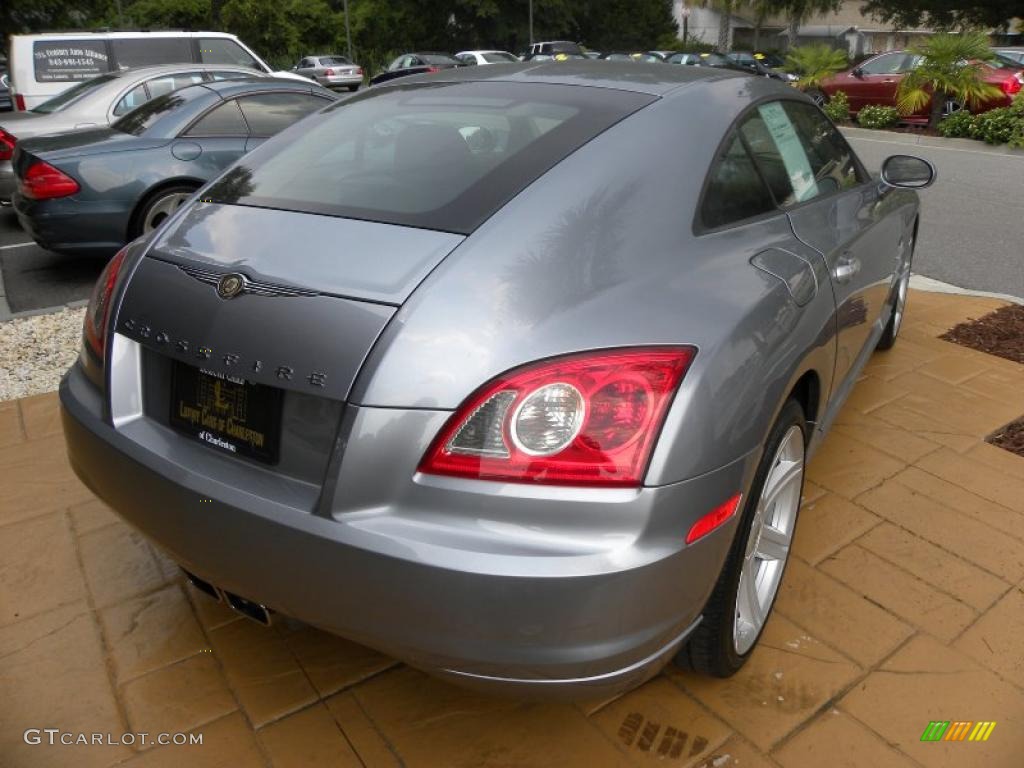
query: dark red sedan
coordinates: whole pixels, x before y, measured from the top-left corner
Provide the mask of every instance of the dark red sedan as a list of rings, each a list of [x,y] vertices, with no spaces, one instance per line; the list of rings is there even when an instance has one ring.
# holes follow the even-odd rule
[[[896,106],[898,86],[904,75],[917,66],[922,56],[908,51],[894,51],[875,56],[846,71],[838,73],[823,81],[817,91],[808,91],[808,95],[823,104],[838,91],[845,92],[849,100],[851,114],[856,115],[864,106],[873,105]],[[999,89],[1002,96],[970,108],[973,113],[999,107],[1008,106],[1024,84],[1024,68],[1007,59],[997,58],[992,61],[981,63],[982,79]],[[913,123],[927,123],[931,105],[930,101],[903,120]],[[946,113],[959,109],[961,105],[952,100],[944,108]]]

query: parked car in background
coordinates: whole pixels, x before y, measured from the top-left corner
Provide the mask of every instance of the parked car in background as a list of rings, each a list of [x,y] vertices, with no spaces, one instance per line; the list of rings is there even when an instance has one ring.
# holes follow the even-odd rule
[[[127,242],[156,228],[200,187],[266,139],[336,99],[335,94],[307,80],[262,78],[246,80],[210,82],[186,87],[158,97],[116,120],[110,127],[39,137],[19,142],[13,161],[18,183],[12,202],[22,227],[41,247],[58,252],[112,253]]]
[[[82,31],[10,36],[10,50],[9,69],[15,108],[20,111],[30,110],[77,83],[100,75],[137,67],[181,63],[240,66],[265,74],[288,78],[301,77],[289,72],[276,72],[234,35],[218,32],[143,31],[94,32]]]
[[[189,85],[209,81],[264,76],[247,67],[220,65],[215,66],[177,64],[110,72],[78,83],[29,111],[11,113],[0,117],[0,200],[8,201],[16,184],[12,164],[13,151],[17,143],[35,136],[104,127],[151,99]]]
[[[462,62],[447,54],[438,52],[420,52],[404,54],[394,59],[385,71],[378,74],[369,81],[371,86],[398,78],[413,75],[437,72],[447,69],[463,66]]]
[[[494,50],[476,50],[456,53],[453,57],[465,65],[484,65],[502,63],[516,63],[520,61],[518,57],[511,53],[506,51]]]
[[[69,463],[95,494],[184,568],[196,588],[266,625],[274,609],[460,683],[528,696],[563,694],[594,701],[643,683],[674,657],[681,665],[724,678],[748,660],[769,619],[791,553],[806,468],[876,348],[891,348],[901,325],[919,216],[917,189],[930,185],[935,169],[917,157],[892,156],[874,179],[833,124],[801,93],[775,80],[705,68],[550,62],[522,68],[466,67],[385,85],[318,114],[246,156],[152,236],[126,247],[107,265],[87,310],[80,356],[59,386]]]
[[[1010,47],[1008,48],[1001,48],[995,49],[995,53],[1010,59],[1016,62],[1022,66],[1024,66],[1024,47]]]
[[[785,64],[779,56],[742,51],[732,51],[725,55],[738,65],[757,75],[790,82],[795,82],[799,80],[799,76],[786,72],[780,68]]]
[[[875,56],[852,68],[823,80],[818,89],[807,91],[817,103],[824,103],[838,91],[843,91],[848,97],[851,115],[856,115],[864,106],[872,105],[897,106],[897,90],[904,75],[916,66],[920,59],[920,55],[907,51],[894,51]],[[997,60],[979,64],[982,80],[998,89],[1002,95],[979,105],[970,105],[971,112],[982,112],[997,107],[1008,106],[1024,84],[1024,71],[1010,62]],[[913,113],[902,118],[908,123],[927,123],[931,108],[930,100]],[[944,113],[948,114],[964,106],[951,99],[944,106]]]
[[[549,41],[531,44],[523,60],[552,60],[559,56],[561,60],[587,58],[585,50],[580,44],[570,41]]]
[[[699,53],[676,53],[666,59],[666,63],[676,65],[708,67],[727,69],[750,74],[750,70],[738,64],[725,55],[713,52],[703,52]]]
[[[304,57],[291,69],[295,73],[314,80],[324,87],[334,89],[345,88],[351,91],[356,91],[363,82],[363,69],[344,56],[331,54]]]
[[[600,59],[611,61],[630,61],[636,63],[663,63],[666,59],[654,52],[613,52],[601,53]]]
[[[12,111],[13,107],[13,101],[10,93],[9,76],[7,72],[2,72],[0,75],[0,112]]]

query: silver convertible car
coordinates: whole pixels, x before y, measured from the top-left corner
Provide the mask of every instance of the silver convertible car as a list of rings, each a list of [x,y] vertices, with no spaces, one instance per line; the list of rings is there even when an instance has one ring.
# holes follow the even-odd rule
[[[723,69],[579,61],[455,69],[377,87],[320,111],[251,152],[147,237],[124,248],[105,269],[87,311],[81,354],[59,389],[68,449],[75,470],[98,496],[182,565],[195,586],[264,623],[279,611],[464,684],[587,697],[636,686],[671,660],[720,677],[736,672],[752,652],[777,595],[797,522],[804,470],[873,350],[893,345],[903,313],[920,206],[914,188],[930,184],[935,170],[921,159],[894,155],[874,179],[817,106],[785,84]]]

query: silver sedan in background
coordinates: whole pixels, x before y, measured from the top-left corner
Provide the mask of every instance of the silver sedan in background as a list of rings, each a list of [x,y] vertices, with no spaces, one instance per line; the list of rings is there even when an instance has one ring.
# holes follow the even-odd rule
[[[334,89],[343,88],[353,91],[357,90],[363,81],[363,71],[360,66],[350,61],[347,57],[339,55],[318,55],[305,57],[291,70],[295,73],[313,79],[322,86]]]
[[[278,610],[463,684],[538,694],[605,695],[640,684],[670,660],[713,675],[730,676],[747,661],[768,619],[790,554],[808,457],[818,448],[872,352],[895,344],[904,311],[919,212],[917,189],[930,185],[935,171],[922,159],[894,155],[873,179],[837,129],[806,96],[780,82],[726,69],[571,60],[536,64],[458,68],[381,85],[314,114],[244,157],[147,237],[119,252],[102,275],[87,312],[81,355],[60,386],[64,430],[72,466],[96,494],[182,565],[198,588],[265,624]]]

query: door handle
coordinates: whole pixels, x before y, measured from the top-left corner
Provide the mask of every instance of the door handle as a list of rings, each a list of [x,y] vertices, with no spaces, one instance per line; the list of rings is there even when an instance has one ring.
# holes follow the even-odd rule
[[[845,253],[839,258],[833,271],[833,278],[837,284],[847,284],[854,276],[858,274],[861,268],[861,261],[851,254]]]
[[[897,81],[894,79],[888,78],[890,79],[883,79],[882,82],[887,84],[891,84]]]

